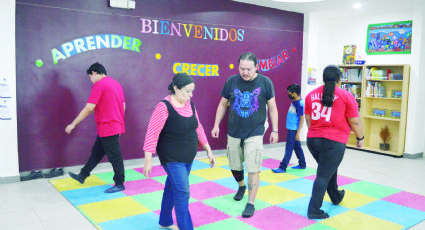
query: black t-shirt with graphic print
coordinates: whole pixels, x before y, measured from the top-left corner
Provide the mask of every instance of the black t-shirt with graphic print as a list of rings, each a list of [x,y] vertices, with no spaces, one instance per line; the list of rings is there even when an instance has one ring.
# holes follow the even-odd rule
[[[242,79],[240,74],[231,76],[226,82],[221,92],[221,96],[230,102],[228,126],[228,135],[235,138],[245,139],[249,137],[263,135],[265,130],[264,126],[267,114],[266,109],[267,101],[275,97],[274,87],[272,81],[267,77],[258,73],[257,77],[251,81],[246,81]]]

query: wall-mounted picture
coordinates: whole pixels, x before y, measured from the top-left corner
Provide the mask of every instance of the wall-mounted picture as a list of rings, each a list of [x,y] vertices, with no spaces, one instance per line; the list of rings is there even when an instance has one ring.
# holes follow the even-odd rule
[[[399,111],[394,110],[390,111],[390,117],[395,118],[400,118],[401,114],[401,112]]]
[[[368,25],[366,52],[369,55],[394,54],[411,54],[412,34],[412,21],[400,21],[398,22],[392,22],[386,23],[372,24]]]
[[[345,47],[344,45],[343,58],[343,64],[353,64],[355,63],[356,45],[346,45]]]
[[[402,91],[398,90],[392,90],[392,95],[391,93],[392,98],[402,98]]]
[[[372,115],[377,116],[385,117],[387,114],[387,110],[383,109],[372,109]]]

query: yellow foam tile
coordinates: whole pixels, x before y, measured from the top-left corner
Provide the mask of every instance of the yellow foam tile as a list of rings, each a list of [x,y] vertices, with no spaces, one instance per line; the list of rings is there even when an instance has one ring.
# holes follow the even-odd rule
[[[215,157],[215,166],[222,166],[229,165],[229,163],[227,157],[223,156],[219,156],[221,157]],[[205,163],[210,164],[210,162],[208,158],[204,159],[198,160]]]
[[[85,188],[103,185],[107,184],[107,183],[98,177],[94,175],[90,175],[85,181],[84,184],[81,184],[75,180],[70,177],[61,179],[50,180],[50,183],[60,192],[77,189]]]
[[[274,184],[278,183],[295,179],[299,178],[299,177],[286,173],[275,173],[270,170],[267,170],[260,173],[260,178],[261,180],[269,183]]]
[[[395,230],[404,229],[404,226],[400,225],[378,218],[353,210],[348,211],[344,213],[319,222],[326,225],[327,225],[336,229],[353,230],[375,230],[380,229],[391,230]]]
[[[77,206],[82,212],[91,218],[94,222],[98,223],[127,217],[145,213],[152,211],[135,200],[129,197],[120,198],[81,205]]]
[[[343,201],[338,205],[343,206],[352,209],[362,206],[375,201],[378,199],[373,197],[372,197],[358,193],[346,190],[345,191],[345,195]],[[324,199],[326,201],[331,202],[328,193],[326,193]]]
[[[275,185],[269,185],[265,186],[259,187],[258,192],[256,198],[260,200],[264,201],[270,204],[275,205],[292,200],[300,198],[306,196],[305,194],[300,193]]]
[[[230,170],[224,169],[219,167],[215,167],[213,168],[209,168],[197,170],[192,171],[191,174],[198,176],[207,180],[214,180],[221,179],[229,177],[232,177],[232,174]]]

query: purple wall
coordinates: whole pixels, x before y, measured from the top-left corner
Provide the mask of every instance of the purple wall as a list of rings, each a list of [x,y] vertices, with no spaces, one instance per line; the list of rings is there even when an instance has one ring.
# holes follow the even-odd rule
[[[286,88],[289,84],[301,82],[302,45],[303,37],[303,15],[224,0],[158,0],[152,1],[136,0],[136,10],[113,9],[108,7],[106,0],[81,0],[65,1],[43,0],[17,0],[16,9],[16,22],[18,135],[20,171],[79,165],[85,164],[96,136],[94,117],[90,116],[80,123],[71,135],[67,135],[64,130],[86,104],[92,85],[85,73],[86,69],[97,60],[105,66],[110,76],[118,80],[122,84],[126,97],[127,108],[126,115],[126,133],[120,138],[124,159],[132,159],[144,157],[142,149],[148,122],[156,104],[168,94],[167,87],[173,76],[173,63],[186,63],[213,64],[219,67],[219,76],[194,76],[196,87],[193,99],[213,150],[225,148],[227,122],[222,122],[220,139],[212,139],[210,134],[213,124],[222,86],[228,77],[237,73],[237,60],[240,54],[247,51],[252,51],[261,59],[275,58],[274,68],[261,72],[272,79],[275,86],[279,117],[280,141],[284,141],[286,137],[285,119],[290,102],[287,96]],[[86,45],[91,41],[83,40],[87,51],[78,50],[77,39],[104,34],[112,34],[130,37],[129,49],[117,48],[101,48],[96,44]],[[200,34],[196,35],[194,26],[188,38],[182,26],[180,37],[174,30],[174,35],[167,34],[167,27],[163,27],[163,35],[158,24],[158,34],[142,32],[142,19],[165,21],[162,24],[191,24],[199,26]],[[224,41],[215,40],[215,35],[211,38],[204,34],[203,28],[221,28],[233,32],[232,37]],[[140,53],[135,49],[131,50],[132,41],[137,48],[137,40],[141,40]],[[236,37],[236,32],[243,30],[243,36]],[[36,66],[36,60],[43,60],[43,65]],[[265,143],[268,143],[270,128],[265,137]],[[64,43],[69,52],[61,49]],[[155,54],[160,54],[161,58],[157,59]],[[54,55],[58,61],[54,65]],[[280,54],[286,49],[285,55]]]

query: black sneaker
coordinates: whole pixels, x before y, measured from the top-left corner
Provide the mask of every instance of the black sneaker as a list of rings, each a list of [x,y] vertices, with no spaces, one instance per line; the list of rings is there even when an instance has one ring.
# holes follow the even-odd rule
[[[75,180],[82,184],[84,184],[85,178],[84,179],[81,175],[72,173],[73,172],[69,172],[70,177],[71,177]]]
[[[40,178],[44,177],[42,175],[42,172],[40,171],[31,171],[29,175],[20,177],[21,182],[22,181],[26,181]]]
[[[244,211],[242,213],[242,217],[244,218],[248,218],[253,216],[255,211],[255,208],[253,204],[249,203],[247,203],[247,204]]]
[[[64,172],[62,168],[55,168],[51,169],[48,173],[43,174],[43,177],[46,178],[51,178],[64,175]]]
[[[242,199],[245,193],[246,188],[246,184],[245,186],[239,186],[239,188],[237,192],[234,197],[234,200],[239,201]]]
[[[342,201],[344,198],[345,194],[345,190],[343,190],[339,191],[343,194],[342,195],[341,199],[337,202],[333,202],[333,205],[339,205]]]

